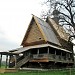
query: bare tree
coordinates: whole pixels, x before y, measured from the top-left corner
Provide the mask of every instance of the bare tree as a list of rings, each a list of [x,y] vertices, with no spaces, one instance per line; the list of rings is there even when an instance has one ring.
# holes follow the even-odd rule
[[[43,16],[47,16],[50,15],[51,16],[53,11],[56,10],[60,11],[59,12],[59,18],[60,18],[59,22],[61,25],[66,27],[66,31],[67,29],[68,31],[72,36],[73,37],[75,38],[75,0],[45,0],[44,5],[45,3],[48,7],[48,11],[44,14],[46,15],[43,14]]]

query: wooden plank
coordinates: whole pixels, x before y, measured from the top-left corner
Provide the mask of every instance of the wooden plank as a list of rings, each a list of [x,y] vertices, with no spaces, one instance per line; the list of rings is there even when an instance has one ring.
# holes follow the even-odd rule
[[[23,39],[21,44],[22,46],[26,38],[26,34],[27,34],[30,27],[30,25],[33,19],[33,16],[28,26],[28,29],[27,29]]]
[[[47,60],[31,60],[33,61],[29,61],[32,62],[50,62]]]
[[[41,27],[40,26],[40,25],[37,20],[35,16],[33,15],[38,27],[41,32],[43,36],[45,41],[47,42],[47,39]]]
[[[31,46],[41,44],[45,44],[47,43],[43,40],[39,41],[33,42],[28,43],[26,41],[24,44],[25,48],[27,46]]]

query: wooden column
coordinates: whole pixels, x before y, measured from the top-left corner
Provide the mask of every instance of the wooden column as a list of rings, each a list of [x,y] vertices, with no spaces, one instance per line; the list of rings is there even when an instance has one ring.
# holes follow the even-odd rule
[[[55,52],[54,59],[56,60],[56,49]],[[56,62],[55,60],[54,64],[55,66]]]
[[[56,49],[55,51],[55,56],[56,54]]]
[[[69,59],[71,57],[69,52]]]
[[[11,54],[9,57],[9,67],[10,69],[10,64]]]
[[[39,54],[39,48],[37,51],[37,54]]]
[[[61,55],[62,57],[62,53],[61,51]]]
[[[0,55],[0,69],[1,67],[1,53]]]
[[[15,66],[16,68],[17,59],[16,54],[15,57]]]
[[[54,59],[58,58],[56,56],[56,49],[55,52]],[[56,63],[56,62],[55,61],[55,63]]]
[[[67,59],[67,54],[66,52],[65,59]]]
[[[8,60],[8,55],[6,55],[6,64],[5,68],[7,68]]]
[[[29,57],[31,55],[30,51],[29,53]],[[24,54],[23,53],[23,55],[24,55]]]
[[[49,55],[49,46],[47,52]]]
[[[2,55],[1,53],[0,58],[0,67],[1,67]]]

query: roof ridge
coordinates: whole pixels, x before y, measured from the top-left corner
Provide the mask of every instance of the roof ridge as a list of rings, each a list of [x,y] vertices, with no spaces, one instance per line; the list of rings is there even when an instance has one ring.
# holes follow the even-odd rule
[[[44,22],[47,22],[45,21],[41,18],[38,17],[33,14],[31,15],[34,17],[36,17]]]

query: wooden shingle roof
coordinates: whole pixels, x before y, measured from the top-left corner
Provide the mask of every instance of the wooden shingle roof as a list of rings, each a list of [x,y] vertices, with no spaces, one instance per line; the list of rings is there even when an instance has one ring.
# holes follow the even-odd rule
[[[32,22],[33,18],[36,24],[39,29],[39,30],[43,37],[45,41],[46,42],[50,42],[57,45],[61,46],[61,44],[60,44],[58,39],[56,35],[50,25],[46,22],[37,17],[33,15],[31,22],[29,25],[28,29],[25,35],[21,45],[24,45],[22,44],[26,41],[27,37],[28,31],[30,31],[31,26],[30,26]],[[29,38],[31,38],[30,36]],[[33,25],[32,24],[32,26],[33,26]],[[38,37],[38,36],[37,35],[37,37]],[[36,40],[36,42],[37,42],[37,41]]]
[[[50,25],[46,22],[35,16],[34,17],[37,23],[37,26],[38,24],[41,29],[43,34],[44,34],[46,41],[51,42],[55,44],[60,45],[59,41],[56,36],[53,30]]]
[[[48,17],[47,16],[47,20],[50,26],[53,27],[54,30],[56,31],[60,38],[65,39],[63,40],[68,41],[70,36],[70,34],[66,33],[66,32],[63,27],[55,22],[52,18]]]
[[[21,45],[23,45],[23,47],[21,48],[16,49],[10,52],[17,53],[18,53],[18,54],[23,52],[26,51],[30,50],[31,49],[38,48],[47,47],[51,47],[56,49],[65,51],[71,53],[72,53],[73,44],[68,42],[68,39],[69,35],[67,34],[66,33],[64,29],[60,26],[56,24],[54,20],[49,17],[48,17],[46,22],[39,18],[33,15],[30,23],[26,33],[23,40]],[[28,42],[30,43],[27,43],[31,45],[26,46],[26,43]],[[41,37],[41,39],[38,38]],[[32,42],[33,44],[34,45],[31,44]],[[35,41],[36,43],[34,43]],[[38,43],[39,41],[40,43]],[[36,44],[37,42],[38,44]]]

